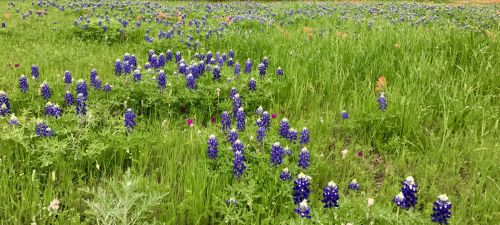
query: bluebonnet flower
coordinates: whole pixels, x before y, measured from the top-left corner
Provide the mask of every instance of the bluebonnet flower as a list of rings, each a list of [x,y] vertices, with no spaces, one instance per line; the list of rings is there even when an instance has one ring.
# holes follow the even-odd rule
[[[148,62],[152,64],[157,60],[154,60],[155,51],[152,49],[151,48],[148,52]]]
[[[354,179],[349,183],[348,188],[350,190],[359,191],[360,189],[360,184],[355,180],[357,179]]]
[[[242,105],[241,99],[239,94],[235,94],[232,102],[233,111],[233,115],[236,116],[236,114],[239,108],[243,106]]]
[[[144,69],[149,69],[153,66],[150,65],[152,64],[148,62],[148,64],[147,62],[144,66]]]
[[[49,86],[47,82],[45,80],[40,86],[40,94],[41,94],[43,99],[46,100],[50,99],[51,97],[51,91]]]
[[[183,62],[181,62],[180,64],[179,62],[178,69],[179,74],[186,74],[187,70],[187,65]]]
[[[19,86],[22,93],[26,93],[28,90],[29,85],[28,84],[27,79],[25,75],[21,75],[19,79]]]
[[[450,209],[452,208],[452,205],[448,198],[446,194],[444,194],[438,196],[438,200],[434,203],[432,218],[432,222],[435,222],[441,224],[448,224],[448,219],[451,218],[451,213]]]
[[[228,55],[229,58],[234,58],[234,52],[231,48],[231,50],[229,50]]]
[[[214,65],[213,72],[213,80],[219,80],[220,78],[220,67],[216,65],[215,67]]]
[[[207,150],[208,158],[212,159],[216,159],[218,155],[218,144],[216,136],[212,134],[212,135],[209,136],[208,141],[208,146]]]
[[[259,73],[260,77],[263,78],[265,77],[267,68],[265,65],[266,64],[261,63],[258,65]]]
[[[211,59],[212,59],[213,56],[211,52],[212,51],[208,51],[206,55],[206,63],[209,64]]]
[[[123,73],[126,75],[130,74],[132,70],[132,66],[129,61],[124,61],[123,64]]]
[[[70,91],[66,91],[64,99],[65,99],[65,102],[66,106],[71,106],[73,104],[74,100],[72,93]]]
[[[338,207],[338,199],[339,201],[338,189],[337,185],[332,181],[330,181],[327,186],[323,189],[323,197],[322,201],[324,204],[324,208]]]
[[[266,128],[267,129],[269,128],[270,124],[271,117],[269,113],[266,111],[264,111],[261,116],[261,123],[262,127]]]
[[[230,206],[233,205],[233,206],[238,204],[238,201],[233,197],[232,197],[228,200],[226,200],[226,204]]]
[[[310,133],[308,128],[307,127],[303,127],[303,128],[300,134],[301,136],[300,141],[300,145],[308,144],[310,140]]]
[[[8,122],[8,124],[12,126],[19,125],[19,121],[17,117],[13,114],[12,114]]]
[[[235,152],[239,151],[243,153],[244,153],[244,146],[241,140],[239,139],[238,139],[234,141],[231,146],[234,153]]]
[[[179,63],[181,61],[182,57],[182,56],[181,52],[176,52],[175,56],[176,62],[177,63]]]
[[[137,60],[135,55],[131,55],[129,60],[128,60],[133,69],[136,69],[137,67]]]
[[[165,59],[168,63],[168,61],[172,61],[173,57],[172,51],[170,49],[168,50],[167,50]]]
[[[288,131],[290,127],[289,128],[289,123],[287,118],[283,118],[280,122],[279,135],[283,138],[287,138],[288,136]]]
[[[158,75],[157,80],[158,85],[158,89],[161,90],[165,89],[167,84],[166,76],[163,70],[161,70]]]
[[[308,200],[310,192],[310,187],[309,189],[310,184],[310,180],[311,178],[303,173],[299,173],[298,177],[294,182],[293,195],[294,203],[297,204],[305,200]]]
[[[62,113],[60,107],[57,105],[52,104],[51,102],[47,102],[45,108],[45,114],[49,116],[56,117],[56,118],[62,115],[60,114]]]
[[[259,116],[261,116],[263,112],[263,108],[264,107],[260,106],[256,109],[256,114]]]
[[[108,93],[112,90],[112,86],[110,84],[106,83],[105,85],[104,83],[103,90],[104,92]]]
[[[231,100],[233,100],[235,95],[237,94],[237,91],[235,87],[232,87],[230,90],[229,96]]]
[[[283,69],[280,67],[279,66],[276,72],[277,75],[279,76],[283,76]]]
[[[38,120],[36,124],[36,133],[38,137],[42,137],[53,136],[53,134],[54,134],[52,129],[48,127],[48,126],[44,121]]]
[[[188,89],[195,90],[197,85],[196,84],[196,80],[192,74],[191,73],[186,76],[186,86]]]
[[[310,214],[311,212],[310,207],[309,207],[306,199],[305,199],[299,203],[297,208],[295,209],[294,210],[295,213],[299,214],[301,218],[305,218],[309,219],[311,218]]]
[[[348,111],[342,110],[340,114],[342,119],[349,119],[349,114],[346,112]]]
[[[290,156],[291,155],[291,151],[289,147],[287,145],[283,150],[284,155],[286,155]]]
[[[0,116],[4,116],[9,114],[10,112],[10,107],[8,107],[6,103],[1,103],[0,108]]]
[[[297,139],[297,132],[294,128],[290,128],[288,131],[288,135],[287,138],[291,141],[295,143],[295,142]]]
[[[237,61],[234,67],[234,75],[237,76],[240,74],[240,65]]]
[[[6,28],[6,22],[4,21],[2,21],[1,26],[1,28]]]
[[[256,89],[256,80],[253,78],[252,78],[249,80],[248,87],[250,91],[255,91]]]
[[[93,86],[95,90],[100,90],[101,88],[102,82],[99,77],[98,75],[94,80],[92,86]]]
[[[39,75],[39,67],[37,65],[33,64],[31,68],[31,72],[32,78],[37,79],[38,79]]]
[[[257,140],[259,144],[261,144],[266,135],[266,129],[263,127],[259,127],[257,131],[257,135],[256,140]]]
[[[266,70],[269,64],[269,60],[267,56],[266,56],[262,59],[261,63],[266,67]]]
[[[88,96],[88,91],[86,81],[82,79],[81,79],[77,81],[76,86],[76,93],[77,95],[81,93],[86,99]]]
[[[213,65],[215,65],[216,61],[216,59],[215,58],[211,58],[210,62],[209,63]]]
[[[405,198],[402,192],[401,192],[393,198],[393,202],[399,207],[405,209],[407,209],[409,207],[406,202],[405,199]]]
[[[85,96],[81,93],[79,93],[78,95],[77,93],[76,104],[76,115],[79,116],[85,116],[87,112],[86,105],[86,100]]]
[[[237,133],[236,128],[235,130],[234,128],[230,130],[227,135],[228,142],[233,143],[237,140],[238,140],[238,131]]]
[[[147,43],[151,43],[154,42],[154,39],[147,34],[146,33],[144,39]]]
[[[224,111],[221,115],[221,126],[223,131],[228,131],[231,127],[231,120],[228,112],[226,111]]]
[[[384,111],[386,111],[387,103],[384,93],[381,93],[377,100],[379,105],[379,110]]]
[[[135,82],[137,82],[141,80],[142,79],[142,75],[140,69],[135,69],[134,71],[133,78]]]
[[[72,83],[72,75],[70,71],[66,70],[64,73],[64,83],[69,85],[70,84]],[[92,78],[92,74],[91,72],[91,76]]]
[[[244,131],[245,129],[245,124],[246,126],[245,119],[245,113],[242,107],[240,107],[237,112],[235,116],[236,122],[236,126],[239,131]]]
[[[115,63],[115,75],[120,76],[123,72],[123,65],[120,59],[117,59]]]
[[[280,174],[280,179],[284,181],[289,180],[292,178],[291,175],[291,174],[288,168],[284,168]]]
[[[247,73],[251,73],[252,65],[252,63],[250,59],[247,59],[246,64],[245,62],[245,66],[244,73],[249,74]]]
[[[234,59],[233,58],[229,58],[227,62],[227,65],[230,67],[234,65]]]
[[[402,183],[402,186],[401,191],[403,194],[406,202],[406,206],[409,207],[415,207],[417,203],[418,198],[417,195],[418,190],[418,186],[415,182],[414,178],[412,176],[408,176]]]
[[[164,67],[166,63],[165,54],[161,53],[160,54],[158,57],[157,62],[157,67],[162,68],[160,67]]]
[[[282,164],[283,158],[283,150],[279,142],[274,142],[271,148],[270,155],[270,162],[272,166],[277,166]]]
[[[128,108],[124,115],[124,124],[128,131],[132,130],[135,126],[136,125],[135,120],[136,115],[134,113],[132,110],[133,109]]]
[[[307,169],[309,167],[310,163],[310,154],[307,148],[306,149],[305,147],[301,149],[298,162],[298,166],[299,166],[304,169]]]
[[[224,59],[221,57],[219,57],[217,61],[218,61],[218,65],[219,67],[223,67],[224,63]]]
[[[233,169],[233,173],[235,177],[240,178],[243,173],[246,169],[246,167],[244,163],[244,153],[240,151],[236,151],[235,153],[234,151]]]

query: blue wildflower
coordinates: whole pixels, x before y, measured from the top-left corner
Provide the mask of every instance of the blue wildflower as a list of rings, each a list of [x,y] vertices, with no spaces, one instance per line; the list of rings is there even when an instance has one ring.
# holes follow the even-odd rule
[[[128,108],[124,115],[124,124],[128,131],[130,131],[134,128],[136,124],[135,122],[135,118],[136,116],[132,110],[132,109]]]
[[[167,57],[165,57],[167,62],[170,61],[172,61],[173,57],[172,51],[169,49],[168,51],[167,49],[166,56]]]
[[[280,174],[280,179],[284,181],[289,180],[292,178],[291,175],[291,174],[288,168],[284,168]]]
[[[255,91],[256,89],[256,80],[253,78],[252,78],[249,80],[248,87],[250,91]]]
[[[294,209],[294,212],[300,215],[301,218],[305,218],[309,219],[311,218],[310,214],[311,212],[310,207],[309,207],[306,199],[302,200],[296,209]]]
[[[238,201],[233,197],[232,197],[228,200],[226,200],[226,204],[230,206],[233,206],[238,204]]]
[[[294,203],[297,204],[305,200],[308,200],[310,193],[310,187],[309,189],[310,184],[310,180],[311,178],[303,173],[299,173],[298,177],[294,182],[293,195]]]
[[[133,80],[136,82],[140,81],[142,79],[142,75],[140,69],[135,69],[137,70],[134,70],[133,76]]]
[[[229,50],[228,55],[229,58],[234,58],[234,51],[233,50]]]
[[[74,100],[72,93],[70,91],[66,91],[64,99],[65,99],[65,102],[66,106],[71,106],[73,104]]]
[[[64,73],[64,83],[69,85],[70,84],[72,83],[72,75],[70,71],[66,70]]]
[[[259,144],[261,144],[266,135],[266,129],[263,127],[259,127],[257,131],[257,136],[256,138]]]
[[[235,116],[236,122],[236,126],[239,131],[244,131],[245,129],[245,124],[246,126],[245,119],[245,113],[242,107],[240,107],[237,112]]]
[[[452,205],[448,198],[446,194],[444,194],[438,196],[438,200],[434,203],[432,218],[432,222],[435,222],[441,224],[448,224],[448,219],[451,218],[451,213],[450,209],[452,208]]]
[[[230,89],[229,96],[231,100],[233,100],[235,95],[237,94],[237,91],[235,87],[233,87]]]
[[[162,90],[166,88],[167,82],[165,72],[162,70],[161,70],[158,75],[157,79],[158,87],[159,90]]]
[[[221,115],[221,126],[223,131],[228,131],[231,127],[231,120],[228,112],[226,111],[224,111]]]
[[[50,99],[51,97],[51,91],[49,86],[47,82],[45,80],[40,86],[40,94],[41,94],[43,99],[46,100]]]
[[[186,76],[186,87],[191,90],[195,90],[197,85],[196,84],[196,80],[192,74],[191,73]]]
[[[270,155],[270,162],[272,166],[277,166],[282,164],[283,158],[283,150],[279,142],[275,142],[272,146],[271,148]]]
[[[19,125],[19,121],[17,117],[13,114],[12,114],[8,122],[8,124],[12,126]]]
[[[283,76],[283,69],[280,67],[279,66],[276,72],[277,75],[279,76]]]
[[[252,65],[252,63],[250,59],[247,59],[246,64],[245,62],[245,66],[244,73],[249,74],[247,73],[251,73]]]
[[[235,130],[234,128],[230,130],[227,135],[228,142],[233,143],[237,140],[238,140],[238,131],[237,133],[236,128]]]
[[[405,209],[407,209],[409,207],[406,202],[405,199],[405,198],[402,192],[399,193],[399,194],[394,197],[392,201],[399,207]]]
[[[379,105],[379,110],[384,111],[386,111],[387,103],[386,98],[384,94],[385,93],[381,93],[377,100]]]
[[[309,167],[310,163],[310,154],[307,148],[305,147],[301,149],[298,162],[298,166],[299,166],[304,169],[307,169]]]
[[[327,186],[323,189],[323,197],[322,201],[324,204],[324,208],[338,207],[338,199],[339,201],[338,189],[337,185],[332,181],[330,181]]]
[[[21,75],[19,79],[19,86],[22,93],[26,93],[28,91],[28,87],[29,87],[27,79],[25,75]]]
[[[346,112],[348,111],[342,110],[340,114],[342,119],[349,119],[349,114]]]
[[[218,155],[218,144],[217,139],[215,135],[210,135],[208,139],[208,146],[207,150],[208,158],[212,159],[216,159]]]
[[[110,84],[106,83],[105,85],[104,83],[103,90],[104,92],[108,93],[112,90],[112,86]]]
[[[287,145],[283,150],[284,155],[286,155],[290,156],[292,153],[289,147]]]
[[[261,123],[262,127],[266,128],[267,130],[270,126],[270,122],[271,118],[270,114],[266,111],[264,111],[261,116]]]
[[[354,179],[349,183],[348,188],[350,190],[359,191],[360,189],[360,184],[355,180],[357,179]]]
[[[264,107],[260,106],[255,110],[257,111],[255,111],[258,116],[261,116],[263,112],[263,108]]]
[[[307,127],[303,127],[303,128],[300,134],[301,134],[300,145],[308,144],[310,140],[310,133]]]
[[[237,76],[240,74],[240,65],[237,61],[236,64],[234,66],[234,75]]]
[[[179,63],[181,61],[182,57],[182,56],[181,52],[176,52],[175,56],[176,62],[177,63]]]
[[[242,105],[241,99],[239,94],[235,94],[232,102],[233,111],[233,115],[236,116],[236,114],[239,108],[243,106]]]
[[[213,80],[219,80],[221,76],[220,74],[221,70],[220,72],[220,67],[216,65],[215,67],[214,65],[213,72]]]
[[[265,77],[267,68],[265,65],[266,64],[261,63],[258,65],[259,73],[260,77],[263,78]]]
[[[85,80],[81,79],[77,81],[76,86],[76,93],[77,95],[81,93],[86,99],[88,96],[88,90],[87,85]]]
[[[39,75],[39,67],[37,65],[33,64],[31,68],[31,72],[32,78],[37,79],[38,79]]]
[[[76,104],[76,115],[79,116],[85,116],[87,113],[86,104],[86,100],[85,96],[81,93],[79,93],[78,95],[77,93]]]
[[[244,163],[244,153],[240,151],[236,151],[235,153],[234,151],[233,169],[233,173],[236,178],[240,178],[243,173],[246,169],[246,167]]]
[[[38,137],[48,137],[53,136],[54,133],[52,129],[48,127],[48,126],[44,121],[38,120],[36,124],[36,133]]]
[[[123,64],[123,73],[126,75],[130,74],[132,71],[132,66],[129,61],[124,61]]]
[[[417,195],[418,190],[418,186],[415,182],[414,178],[412,176],[408,176],[402,183],[401,193],[402,192],[403,193],[407,208],[408,207],[415,207],[417,203],[418,198]]]
[[[229,58],[227,62],[227,65],[230,67],[234,65],[234,59],[233,58]]]
[[[123,72],[123,64],[120,59],[117,59],[115,62],[115,75],[120,76]]]
[[[283,118],[280,122],[279,135],[283,138],[287,138],[288,136],[288,130],[290,129],[288,120],[287,118]]]
[[[297,132],[294,128],[290,128],[288,131],[288,133],[287,138],[291,141],[295,143],[297,139]]]

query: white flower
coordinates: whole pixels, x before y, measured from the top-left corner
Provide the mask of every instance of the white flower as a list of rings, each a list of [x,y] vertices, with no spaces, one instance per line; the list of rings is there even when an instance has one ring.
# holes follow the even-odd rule
[[[56,213],[59,208],[60,202],[56,197],[55,199],[53,199],[50,203],[48,207],[48,211],[52,213],[52,212]]]
[[[374,199],[372,198],[368,198],[367,201],[367,206],[370,207],[374,205]]]
[[[348,151],[349,150],[346,149],[342,150],[341,154],[342,152],[342,159],[345,159],[347,155]]]

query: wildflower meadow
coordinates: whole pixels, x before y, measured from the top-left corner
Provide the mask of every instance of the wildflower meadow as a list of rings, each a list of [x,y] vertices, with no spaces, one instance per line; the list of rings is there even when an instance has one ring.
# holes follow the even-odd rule
[[[373,2],[269,1],[249,2],[106,0],[4,0],[0,5],[0,224],[324,224],[498,224],[500,220],[500,44],[500,5],[494,1]]]

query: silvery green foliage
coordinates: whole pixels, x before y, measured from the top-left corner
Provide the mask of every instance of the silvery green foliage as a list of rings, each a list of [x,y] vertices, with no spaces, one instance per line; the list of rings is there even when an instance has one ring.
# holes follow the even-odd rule
[[[85,212],[90,216],[91,223],[106,225],[114,225],[148,224],[148,218],[152,218],[149,214],[158,206],[164,195],[155,191],[148,191],[143,185],[145,181],[143,178],[132,176],[128,170],[121,180],[114,179],[110,181],[106,182],[104,186],[93,189],[86,188],[82,190],[90,195],[90,198],[85,200],[89,209]]]

